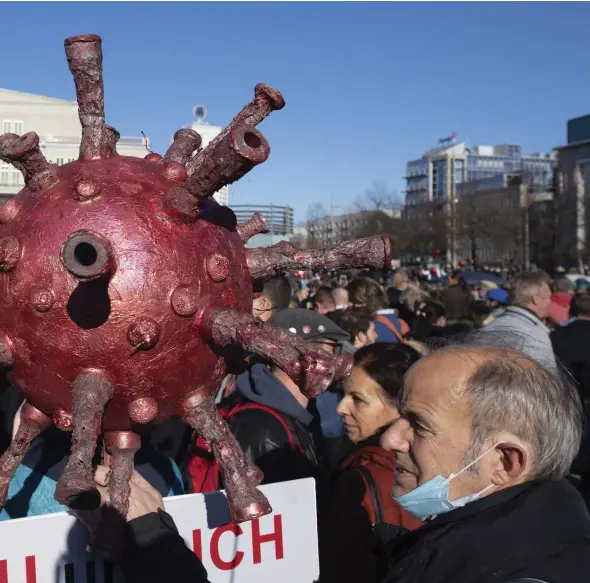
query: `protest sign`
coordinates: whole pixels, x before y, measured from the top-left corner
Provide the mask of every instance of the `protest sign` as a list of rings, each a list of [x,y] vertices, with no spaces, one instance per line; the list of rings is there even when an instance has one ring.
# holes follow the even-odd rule
[[[284,583],[311,583],[318,579],[319,571],[315,486],[313,478],[260,487],[273,506],[273,514],[241,525],[229,524],[229,512],[225,496],[221,491],[203,495],[187,495],[165,499],[165,507],[174,520],[188,547],[203,559],[211,583],[259,583],[280,581]],[[48,515],[0,522],[0,583],[123,583],[124,579],[115,567],[87,552],[88,538],[85,527],[65,512]]]

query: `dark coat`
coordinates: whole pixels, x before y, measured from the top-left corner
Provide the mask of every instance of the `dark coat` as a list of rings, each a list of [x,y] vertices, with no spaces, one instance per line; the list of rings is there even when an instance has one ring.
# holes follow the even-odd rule
[[[588,347],[590,346],[590,320],[586,320],[578,319],[565,326],[557,328],[551,335],[551,341],[556,357],[561,361],[572,374],[579,384],[583,398],[590,399],[590,351]]]
[[[394,454],[378,446],[378,437],[361,444],[343,463],[332,484],[329,508],[321,520],[319,529],[320,541],[320,563],[321,583],[350,583],[373,582],[377,580],[379,573],[382,577],[388,568],[373,528],[378,519],[374,498],[368,483],[358,468],[363,468],[369,472],[377,491],[382,512],[381,520],[389,524],[401,526],[410,530],[418,528],[422,523],[401,509],[391,496],[394,479]]]
[[[447,319],[450,322],[465,320],[470,320],[470,306],[472,298],[468,288],[461,284],[455,284],[450,286],[444,291],[442,301],[444,305]]]
[[[234,398],[268,407],[272,412],[254,409],[239,411],[230,419],[230,428],[244,452],[264,473],[264,484],[273,483],[309,477],[320,478],[322,463],[316,442],[320,439],[319,431],[312,429],[313,415],[298,403],[296,399],[280,381],[263,364],[256,364],[237,378],[237,394]]]
[[[208,583],[207,574],[199,558],[186,546],[175,525],[171,516],[161,510],[132,520],[127,526],[125,541],[125,550],[120,565],[124,575],[126,583],[162,583],[166,582],[183,583]]]
[[[390,545],[390,571],[383,583],[503,583],[520,578],[535,578],[552,583],[587,583],[590,578],[590,517],[578,492],[566,480],[532,482],[506,489],[439,516],[418,529],[395,538]]]

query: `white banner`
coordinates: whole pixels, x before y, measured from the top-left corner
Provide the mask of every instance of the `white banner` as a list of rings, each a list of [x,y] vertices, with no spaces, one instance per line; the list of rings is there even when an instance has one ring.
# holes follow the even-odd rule
[[[165,507],[174,520],[188,547],[201,557],[211,583],[311,583],[319,579],[318,539],[314,479],[306,479],[260,487],[273,506],[273,514],[254,521],[238,525],[228,524],[228,511],[227,500],[222,492],[200,495],[186,495],[165,499]],[[88,539],[85,528],[66,512],[48,515],[0,522],[0,583],[123,583],[124,579],[113,566],[87,552]]]

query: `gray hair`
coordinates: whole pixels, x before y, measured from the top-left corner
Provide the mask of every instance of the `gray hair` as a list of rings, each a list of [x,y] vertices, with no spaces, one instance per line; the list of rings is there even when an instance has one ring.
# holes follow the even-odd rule
[[[512,303],[517,306],[523,307],[527,307],[532,301],[533,296],[540,294],[544,285],[549,283],[549,278],[545,272],[540,271],[521,274],[515,279],[511,295]]]
[[[573,383],[563,374],[558,377],[524,354],[509,348],[489,347],[490,355],[469,378],[464,387],[472,415],[473,437],[472,444],[465,456],[465,465],[479,456],[484,445],[498,433],[507,430],[528,445],[532,451],[532,473],[528,478],[559,480],[567,474],[579,450],[584,423],[582,402]]]

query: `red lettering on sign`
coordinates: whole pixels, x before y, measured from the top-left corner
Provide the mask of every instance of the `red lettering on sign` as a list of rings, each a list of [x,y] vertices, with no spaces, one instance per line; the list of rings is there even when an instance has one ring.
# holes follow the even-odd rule
[[[193,551],[198,558],[202,561],[202,534],[200,528],[192,531],[193,545]]]
[[[261,553],[261,547],[262,543],[275,542],[275,555],[277,560],[283,559],[284,555],[283,546],[282,519],[282,515],[274,515],[274,532],[263,535],[260,534],[260,526],[259,519],[252,521],[252,534],[253,556],[253,563],[258,564],[262,562]]]
[[[0,560],[0,583],[8,583],[8,575],[7,564],[7,560]]]
[[[230,524],[217,528],[212,535],[210,545],[210,553],[212,561],[216,568],[223,570],[231,570],[239,566],[243,559],[244,553],[240,551],[237,551],[234,557],[229,562],[222,559],[219,553],[219,542],[222,534],[226,532],[232,532],[237,537],[243,534],[241,527],[235,524]]]
[[[36,583],[36,563],[35,556],[25,556],[26,579],[26,583]]]

